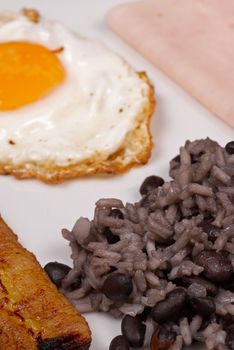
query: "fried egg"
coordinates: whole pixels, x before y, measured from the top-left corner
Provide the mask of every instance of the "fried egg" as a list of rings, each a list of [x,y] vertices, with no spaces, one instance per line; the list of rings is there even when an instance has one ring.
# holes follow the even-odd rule
[[[33,177],[53,182],[76,176],[100,172],[117,172],[126,170],[133,164],[146,162],[149,157],[152,144],[149,128],[149,120],[152,114],[154,105],[153,90],[145,74],[138,74],[118,55],[98,42],[81,37],[61,23],[40,18],[37,12],[25,11],[18,13],[1,13],[0,18],[0,172],[13,174],[22,178]]]

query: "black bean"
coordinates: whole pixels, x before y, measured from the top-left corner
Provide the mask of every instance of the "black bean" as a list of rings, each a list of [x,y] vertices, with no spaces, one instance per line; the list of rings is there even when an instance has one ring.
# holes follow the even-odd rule
[[[132,278],[128,275],[117,273],[111,273],[105,280],[103,284],[102,290],[105,295],[110,299],[114,301],[123,301],[127,300],[133,289]]]
[[[225,147],[226,152],[230,154],[234,154],[234,141],[231,141],[227,143]]]
[[[133,317],[129,315],[126,315],[123,319],[121,325],[121,329],[122,333],[127,339],[131,347],[137,348],[142,346],[144,341],[146,327],[141,321],[138,317]]]
[[[141,199],[139,203],[141,207],[144,207],[149,213],[153,211],[152,205],[152,201],[150,200],[148,195],[145,196]]]
[[[121,240],[120,239],[118,235],[113,234],[110,228],[109,227],[105,227],[103,231],[103,235],[106,237],[107,241],[110,244],[114,244]],[[124,219],[124,215],[123,214],[119,209],[115,208],[113,209],[112,209],[109,215],[110,216],[117,219]]]
[[[207,233],[208,237],[208,239],[212,242],[213,242],[217,239],[220,234],[220,228],[219,228],[211,223],[209,220],[203,220],[199,225],[199,227],[201,227],[203,231]]]
[[[234,290],[234,274],[232,274],[232,275],[227,281],[223,282],[221,286],[223,288],[221,289],[225,289],[233,292]]]
[[[175,156],[171,161],[173,161],[179,163],[180,163],[180,155],[179,154]]]
[[[178,155],[174,157],[170,162],[170,173],[169,171],[170,175],[172,170],[172,172],[175,170],[179,169],[180,165],[180,155]]]
[[[186,301],[186,293],[184,289],[182,288],[176,288],[176,289],[167,294],[166,299],[157,303],[152,309],[151,314],[152,317],[155,322],[160,323],[160,324],[172,319],[178,319],[182,311]]]
[[[209,251],[205,250],[200,253],[194,257],[194,262],[198,265],[202,266],[204,269],[203,273],[205,277],[214,282],[220,282],[227,281],[231,276],[233,271],[231,263],[228,258],[223,255],[220,253],[213,251]]]
[[[190,219],[195,216],[199,215],[200,213],[200,212],[199,208],[195,207],[191,207],[193,208],[190,208],[190,212],[188,212],[188,214],[183,216],[183,218],[186,217],[184,218]]]
[[[226,330],[227,334],[226,339],[226,344],[229,350],[234,350],[234,324],[230,325]]]
[[[221,326],[223,321],[223,317],[222,315],[222,319],[215,314],[214,313],[210,316],[212,317],[204,318],[203,317],[202,323],[199,329],[199,332],[201,332],[205,330],[210,324],[215,323],[219,323]]]
[[[164,180],[160,177],[159,176],[151,175],[152,176],[148,176],[143,182],[140,187],[140,194],[143,195],[144,195],[148,194],[151,190],[161,186],[164,184]]]
[[[108,243],[110,244],[114,244],[118,242],[119,240],[120,242],[120,239],[118,235],[113,234],[110,228],[109,227],[105,227],[103,231],[103,234],[106,238]]]
[[[167,325],[164,325],[159,328],[160,332],[160,337],[159,335],[160,342],[164,342],[165,343],[167,341],[173,342],[174,341],[176,337],[176,333],[173,331],[171,327]]]
[[[109,215],[110,216],[117,219],[124,219],[124,215],[123,214],[119,209],[115,208],[113,209],[112,209]]]
[[[163,326],[164,327],[156,328],[151,338],[150,349],[151,350],[166,350],[170,349],[173,344],[175,340],[176,336],[175,332],[170,329],[169,327]]]
[[[196,276],[185,276],[181,278],[181,284],[186,287],[188,287],[193,283],[199,284],[200,285],[207,289],[206,290],[208,295],[214,296],[218,293],[218,289],[213,283],[209,281],[204,278]]]
[[[151,312],[151,307],[148,307],[146,306],[141,314],[138,315],[138,316],[142,321],[146,321],[146,320],[148,316]]]
[[[113,339],[110,344],[109,349],[110,350],[128,350],[130,349],[129,344],[127,340],[123,335],[119,335],[114,338]]]
[[[113,266],[110,266],[109,273],[113,273],[113,272],[117,271],[117,267]]]
[[[220,315],[218,322],[216,323],[220,323],[223,327],[223,328],[226,332],[226,329],[232,325],[233,325],[233,316],[230,314],[226,314],[221,316]],[[234,329],[233,330],[234,332]]]
[[[81,282],[81,277],[77,277],[74,283],[70,286],[70,290],[72,291],[80,288],[81,286],[82,280]]]
[[[211,316],[215,311],[215,304],[213,300],[209,297],[200,297],[198,298],[190,298],[188,301],[189,305],[194,313],[206,318]]]
[[[204,211],[203,212],[204,219],[210,222],[211,222],[215,219],[214,218],[210,212],[206,210]]]
[[[191,162],[192,164],[196,163],[200,161],[200,157],[205,153],[201,151],[200,153],[196,154],[192,154],[191,157]]]
[[[47,264],[46,264],[44,268],[44,269],[53,283],[58,287],[60,287],[62,282],[62,281],[71,269],[70,267],[64,264],[56,262],[51,262]]]

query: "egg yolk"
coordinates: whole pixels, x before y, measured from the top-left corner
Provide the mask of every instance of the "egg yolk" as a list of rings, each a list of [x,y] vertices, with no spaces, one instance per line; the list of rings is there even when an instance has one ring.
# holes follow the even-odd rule
[[[52,51],[41,45],[28,42],[20,42],[8,42],[0,43],[0,111],[11,110],[19,108],[36,101],[47,95],[53,89],[64,81],[65,77],[65,71],[62,64],[57,56],[56,51]]]

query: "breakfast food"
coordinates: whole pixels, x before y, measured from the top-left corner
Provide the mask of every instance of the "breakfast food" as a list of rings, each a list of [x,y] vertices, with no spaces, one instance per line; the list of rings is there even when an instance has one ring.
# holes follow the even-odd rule
[[[47,182],[55,182],[78,176],[101,173],[120,173],[137,164],[145,164],[149,158],[152,146],[152,140],[149,129],[150,119],[154,109],[154,91],[145,73],[137,73],[119,56],[99,43],[81,37],[60,23],[46,20],[33,10],[25,10],[20,13],[7,12],[0,15],[0,77],[1,81],[0,94],[0,174],[12,174],[19,178],[27,178],[34,177]]]
[[[232,44],[234,40],[234,25],[233,21],[234,7],[234,0],[206,0],[202,1],[192,0],[145,0],[143,1],[129,1],[110,9],[107,18],[108,25],[127,42],[142,54],[213,113],[234,128],[234,104],[233,97],[234,85],[233,74],[234,48]]]
[[[86,312],[96,310],[109,312],[115,316],[124,316],[122,323],[122,335],[113,340],[109,349],[116,350],[120,345],[124,349],[139,347],[152,350],[167,349],[179,350],[195,341],[204,342],[208,349],[233,349],[234,312],[233,308],[234,296],[234,155],[234,141],[229,142],[224,148],[216,142],[208,138],[203,140],[188,141],[180,148],[180,152],[170,163],[170,171],[171,181],[165,181],[157,176],[148,177],[143,183],[140,189],[142,197],[137,203],[124,205],[120,199],[101,199],[97,201],[93,221],[80,217],[71,231],[66,229],[62,231],[64,238],[70,242],[74,267],[66,273],[61,283],[61,291],[81,310]]]
[[[0,303],[1,307],[0,318],[0,349],[19,350],[32,350],[36,349],[47,350],[85,350],[89,349],[91,338],[90,330],[86,321],[73,307],[49,280],[46,274],[40,266],[35,257],[20,245],[17,240],[17,237],[4,222],[1,218],[0,221],[0,249],[1,253],[0,264]]]

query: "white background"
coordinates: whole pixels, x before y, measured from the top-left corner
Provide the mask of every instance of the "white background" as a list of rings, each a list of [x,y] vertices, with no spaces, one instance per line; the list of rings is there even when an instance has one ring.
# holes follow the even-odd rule
[[[0,177],[0,212],[9,225],[18,235],[23,245],[35,253],[42,265],[50,261],[58,261],[70,264],[70,252],[67,243],[61,236],[61,227],[71,228],[79,216],[92,217],[95,201],[101,197],[117,197],[125,201],[133,202],[139,199],[138,189],[144,178],[149,175],[156,174],[168,179],[168,164],[170,159],[178,153],[179,146],[183,144],[186,139],[202,138],[208,136],[219,141],[223,146],[227,142],[234,139],[234,130],[229,127],[212,115],[176,85],[155,68],[136,52],[124,43],[108,29],[105,23],[105,15],[110,8],[126,1],[116,0],[0,0],[0,10],[17,9],[24,7],[33,7],[39,10],[47,18],[61,21],[86,36],[97,38],[104,42],[125,58],[136,70],[145,70],[156,87],[157,108],[153,119],[151,128],[155,144],[150,162],[146,166],[132,170],[121,176],[72,180],[59,185],[46,185],[33,180],[20,181],[9,177]],[[110,339],[120,331],[119,322],[105,315],[88,315],[88,318],[93,334],[93,350],[108,350]]]

